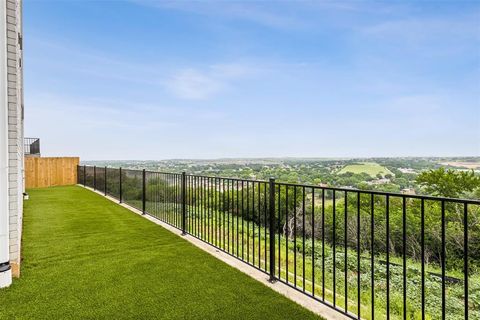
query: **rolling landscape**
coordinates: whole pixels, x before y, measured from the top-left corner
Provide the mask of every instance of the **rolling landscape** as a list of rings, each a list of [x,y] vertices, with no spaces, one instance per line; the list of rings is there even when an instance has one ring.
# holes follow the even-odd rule
[[[475,176],[480,174],[480,157],[452,157],[448,158],[428,157],[412,157],[410,158],[371,158],[349,159],[315,158],[294,158],[218,159],[129,160],[123,160],[83,161],[82,164],[112,167],[121,167],[127,169],[144,169],[152,171],[179,173],[183,171],[192,174],[247,179],[268,180],[271,176],[282,182],[307,184],[334,187],[353,188],[410,194],[433,195],[427,189],[422,187],[416,180],[417,176],[424,171],[441,168],[448,170],[474,172]],[[463,197],[472,199],[479,198],[479,195],[472,193],[464,193]]]

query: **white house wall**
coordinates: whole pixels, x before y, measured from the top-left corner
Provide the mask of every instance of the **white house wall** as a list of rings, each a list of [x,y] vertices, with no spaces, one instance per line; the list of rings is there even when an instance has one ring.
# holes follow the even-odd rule
[[[24,127],[23,114],[23,92],[22,51],[21,44],[23,36],[22,31],[22,20],[21,22],[22,5],[21,0],[6,0],[7,38],[7,55],[8,121],[9,171],[9,237],[10,261],[14,275],[19,275],[22,222],[23,215],[24,169],[23,144],[24,135],[23,132]]]

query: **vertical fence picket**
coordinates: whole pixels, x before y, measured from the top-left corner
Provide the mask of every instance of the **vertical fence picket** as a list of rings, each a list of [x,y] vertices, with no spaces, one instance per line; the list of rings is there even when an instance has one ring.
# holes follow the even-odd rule
[[[122,169],[120,166],[119,171],[119,203],[122,203]]]
[[[446,320],[446,283],[445,279],[446,267],[446,232],[445,227],[446,229],[445,208],[445,201],[441,201],[441,248],[442,246],[441,252],[441,256],[442,290],[442,306],[441,304],[442,312],[442,320]]]
[[[390,199],[388,195],[387,194],[386,201],[386,316],[387,320],[391,319],[390,318],[390,215],[389,217],[390,211]]]
[[[104,194],[106,197],[107,193],[107,166],[105,166],[104,169]]]
[[[348,195],[347,191],[345,191],[344,196],[344,292],[345,308],[345,312],[348,312],[348,270],[347,272],[348,264],[348,251],[347,234],[348,212]]]
[[[145,215],[146,211],[146,172],[144,168],[142,171],[142,214]]]
[[[187,220],[186,214],[187,216],[186,209],[186,173],[182,171],[181,178],[181,200],[182,220],[182,234],[185,235],[187,234],[186,229],[186,218]]]
[[[269,259],[270,269],[270,281],[275,281],[275,235],[274,237],[275,231],[275,179],[271,178],[269,180],[269,240],[270,238],[269,245],[269,255],[270,261]]]
[[[425,203],[423,198],[421,201],[421,307],[422,311],[421,320],[425,320],[425,232],[424,234],[425,228]]]
[[[469,279],[468,248],[469,244],[468,243],[468,204],[464,203],[463,226],[464,230],[464,237],[463,242],[464,250],[463,254],[465,255],[463,257],[464,267],[464,320],[468,320],[469,316]]]
[[[360,194],[361,193],[357,192],[357,227],[356,231],[357,235],[356,236],[357,264],[357,318],[361,320],[361,287],[360,289],[361,283],[361,260],[360,262],[361,256],[360,238],[361,224],[361,201]]]
[[[371,217],[370,221],[371,243],[371,249],[370,247],[371,253],[371,276],[370,274],[371,280],[371,315],[372,319],[374,319],[375,313],[375,267],[374,263],[375,259],[374,257],[375,249],[374,245],[375,241],[375,232],[374,209],[374,194],[371,194],[370,201],[370,207],[371,205],[370,211]]]
[[[322,301],[325,301],[325,191],[326,190],[322,189],[322,214],[321,218],[322,222]]]
[[[402,238],[403,262],[403,275],[402,273],[403,279],[403,320],[407,320],[407,263],[406,259],[407,253],[406,247],[407,231],[407,223],[406,214],[407,216],[406,207],[406,198],[402,196],[402,234],[403,240]]]

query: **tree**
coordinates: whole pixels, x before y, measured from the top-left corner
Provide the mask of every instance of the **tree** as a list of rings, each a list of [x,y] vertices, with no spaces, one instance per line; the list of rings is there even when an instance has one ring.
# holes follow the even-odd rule
[[[357,188],[361,190],[369,190],[370,188],[370,187],[366,182],[362,181],[363,182],[359,182],[357,185]]]
[[[477,194],[480,187],[480,177],[473,171],[458,171],[450,169],[446,169],[442,167],[434,170],[424,171],[417,176],[416,181],[420,186],[424,187],[426,192],[435,195],[440,196],[457,198],[468,193],[474,192],[474,190]]]

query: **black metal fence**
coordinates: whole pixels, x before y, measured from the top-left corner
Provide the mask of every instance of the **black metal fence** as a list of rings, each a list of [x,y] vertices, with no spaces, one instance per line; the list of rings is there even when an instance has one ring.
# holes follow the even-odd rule
[[[38,138],[24,138],[24,154],[31,155],[36,155],[40,154],[40,139]]]
[[[78,183],[96,189],[161,220],[223,251],[268,274],[272,281],[280,281],[354,319],[480,319],[480,201],[411,195],[283,183],[273,180],[263,181],[100,167],[78,166]]]

